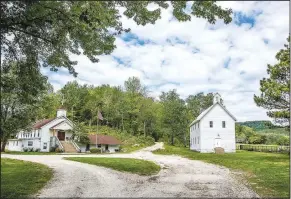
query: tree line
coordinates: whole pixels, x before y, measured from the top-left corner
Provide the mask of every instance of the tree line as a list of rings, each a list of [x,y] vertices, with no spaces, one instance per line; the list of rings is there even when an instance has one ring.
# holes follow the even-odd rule
[[[205,109],[212,105],[213,93],[204,94],[202,92],[195,95],[190,95],[184,101],[179,95],[176,90],[171,90],[167,92],[162,92],[158,99],[155,99],[149,95],[149,90],[141,83],[139,78],[135,77],[131,77],[125,81],[123,86],[118,86],[102,85],[98,86],[88,85],[80,85],[77,81],[69,82],[57,92],[53,92],[49,93],[40,101],[38,119],[54,117],[58,107],[59,109],[61,98],[65,99],[63,105],[67,110],[67,117],[76,123],[81,123],[91,128],[92,132],[96,130],[97,120],[97,114],[99,110],[103,116],[103,120],[98,123],[103,125],[123,131],[135,136],[149,136],[153,138],[157,141],[162,139],[172,144],[178,143],[187,146],[189,139],[189,130],[188,125]]]

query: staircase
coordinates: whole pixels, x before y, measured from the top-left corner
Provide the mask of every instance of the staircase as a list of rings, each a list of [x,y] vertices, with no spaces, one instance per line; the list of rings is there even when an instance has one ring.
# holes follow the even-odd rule
[[[78,152],[74,146],[71,142],[64,141],[60,141],[64,149],[64,152],[67,153],[77,153]]]

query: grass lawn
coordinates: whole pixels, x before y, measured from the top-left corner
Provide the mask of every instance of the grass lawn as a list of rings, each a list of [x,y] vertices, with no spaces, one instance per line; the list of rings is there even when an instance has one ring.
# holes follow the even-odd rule
[[[52,170],[46,166],[41,164],[28,162],[20,160],[16,160],[5,158],[1,158],[1,198],[19,198],[28,197],[33,194],[35,194],[52,178],[53,174]]]
[[[5,154],[20,155],[55,155],[59,153],[53,152],[28,152],[12,151],[6,151],[3,153],[2,151],[1,154]]]
[[[85,163],[91,164],[104,167],[107,167],[115,170],[128,172],[137,174],[142,175],[152,175],[157,174],[160,170],[160,166],[156,164],[153,162],[144,160],[129,158],[107,158],[99,157],[101,158],[89,157],[67,157],[63,159],[70,160]]]
[[[290,156],[286,154],[265,153],[261,152],[238,151],[232,154],[205,154],[191,151],[187,148],[169,146],[165,145],[165,150],[158,150],[153,152],[156,154],[160,154],[169,155],[173,154],[182,156],[190,159],[197,160],[201,160],[206,162],[215,164],[227,167],[234,170],[240,170],[245,172],[245,176],[254,190],[262,197],[289,197],[290,193],[289,191],[290,187],[289,166],[289,160]]]

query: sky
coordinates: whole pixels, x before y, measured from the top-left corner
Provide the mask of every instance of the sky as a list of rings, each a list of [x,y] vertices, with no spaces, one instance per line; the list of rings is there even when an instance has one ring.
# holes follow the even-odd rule
[[[171,7],[162,11],[161,18],[154,25],[138,26],[133,20],[123,16],[122,21],[124,28],[130,28],[132,32],[123,34],[116,39],[115,43],[117,47],[112,54],[99,57],[100,63],[92,63],[87,57],[74,55],[71,59],[79,62],[75,68],[79,76],[75,78],[65,70],[50,73],[47,69],[43,69],[43,74],[47,75],[51,83],[57,91],[68,82],[76,80],[81,84],[99,85],[106,84],[114,86],[123,85],[125,80],[133,76],[139,77],[141,81],[150,91],[151,96],[158,98],[162,91],[166,92],[175,88],[183,99],[201,92],[207,93],[212,92],[220,93],[228,110],[241,122],[255,120],[269,120],[265,109],[257,107],[253,99],[254,94],[260,94],[259,83],[262,78],[267,77],[267,65],[276,63],[275,55],[284,45],[289,32],[289,2],[264,1],[260,2],[252,1],[243,2],[219,1],[219,5],[226,8],[233,8],[233,21],[227,25],[221,20],[217,21],[215,25],[211,25],[204,19],[192,17],[190,22],[178,22],[171,13]],[[155,9],[154,5],[150,5],[148,9]]]

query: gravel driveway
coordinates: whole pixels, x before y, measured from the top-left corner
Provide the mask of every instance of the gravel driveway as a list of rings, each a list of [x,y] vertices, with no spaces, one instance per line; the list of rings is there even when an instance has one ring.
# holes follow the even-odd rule
[[[149,160],[153,161],[162,166],[162,169],[158,175],[152,176],[141,176],[134,174],[124,173],[96,166],[62,159],[64,157],[100,157],[97,155],[17,155],[3,154],[0,156],[4,157],[25,160],[44,164],[54,169],[55,174],[52,180],[39,192],[38,197],[126,197],[184,197],[201,198],[205,197],[236,198],[251,198],[258,197],[258,195],[241,182],[233,178],[229,169],[200,161],[195,161],[177,156],[155,155],[150,152],[159,148],[163,148],[163,143],[156,143],[155,145],[130,154],[119,154],[101,155],[101,157],[115,157],[134,158]]]

